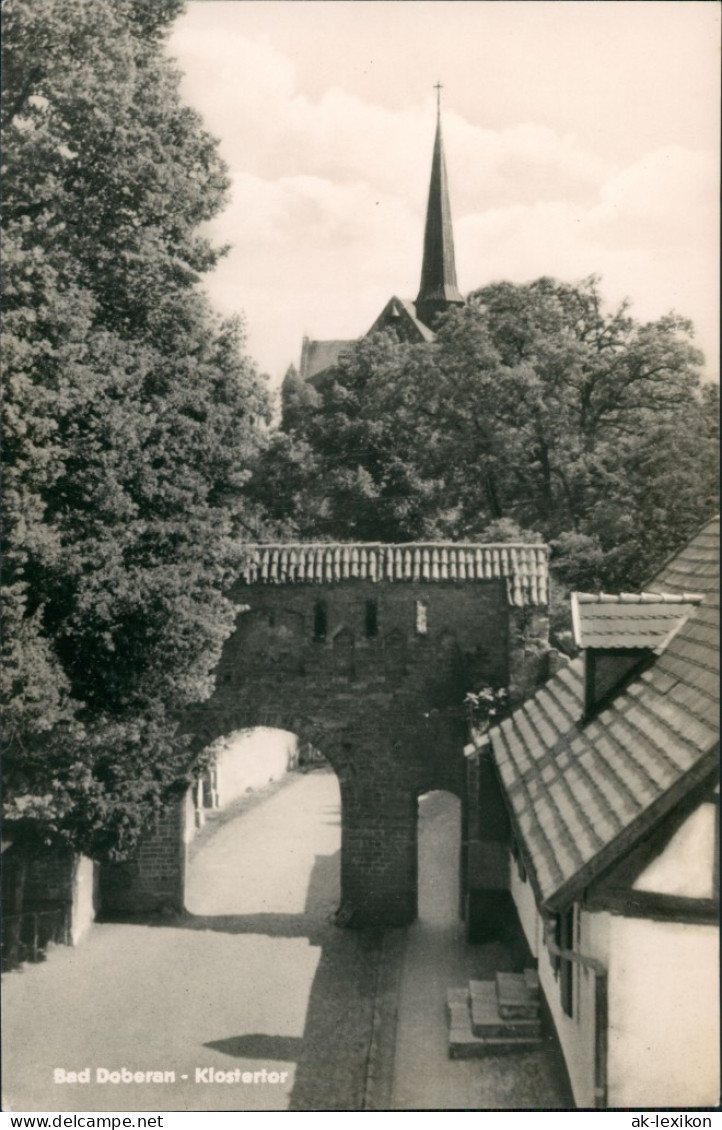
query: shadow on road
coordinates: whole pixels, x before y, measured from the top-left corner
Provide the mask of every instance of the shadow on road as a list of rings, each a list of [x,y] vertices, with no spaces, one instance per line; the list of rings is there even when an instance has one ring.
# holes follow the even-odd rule
[[[204,1045],[232,1058],[296,1064],[295,1080],[287,1108],[294,1111],[363,1110],[369,1052],[371,1044],[375,994],[381,957],[382,931],[347,931],[335,925],[340,852],[329,855],[316,855],[302,914],[264,913],[213,915],[184,914],[172,917],[149,916],[143,919],[144,925],[239,935],[257,934],[273,938],[304,938],[321,952],[308,1000],[303,1035],[299,1037],[244,1031],[208,1042]],[[273,979],[274,971],[269,967],[268,978]]]
[[[240,1036],[207,1042],[204,1046],[218,1051],[229,1056],[247,1059],[259,1059],[284,1062],[297,1062],[301,1055],[302,1037],[275,1036],[259,1033],[253,1033]]]

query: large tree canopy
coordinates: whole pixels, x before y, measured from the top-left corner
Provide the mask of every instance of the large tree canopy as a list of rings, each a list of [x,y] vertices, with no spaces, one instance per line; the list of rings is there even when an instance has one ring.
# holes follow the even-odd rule
[[[268,412],[266,390],[245,354],[240,324],[213,316],[197,283],[219,256],[197,229],[223,205],[228,179],[215,142],[178,96],[178,73],[163,53],[165,35],[181,0],[5,0],[3,48],[3,208],[5,415],[4,641],[5,773],[10,815],[96,855],[127,850],[190,759],[178,722],[184,707],[208,697],[220,648],[234,621],[234,608],[222,593],[239,559],[240,538],[259,534],[259,517],[245,493],[249,465],[258,448],[258,423]]]
[[[716,389],[700,384],[701,355],[694,347],[690,323],[674,314],[644,325],[632,318],[626,306],[606,312],[596,277],[573,286],[544,278],[527,285],[495,284],[474,292],[465,307],[454,309],[442,321],[434,345],[407,345],[383,334],[360,340],[320,389],[319,403],[304,406],[294,385],[292,410],[285,413],[287,433],[275,441],[276,481],[282,485],[278,459],[287,459],[287,490],[276,491],[275,513],[296,522],[301,533],[330,537],[396,540],[481,537],[491,521],[507,518],[553,542],[558,576],[570,585],[629,585],[641,583],[651,568],[688,536],[716,505]]]

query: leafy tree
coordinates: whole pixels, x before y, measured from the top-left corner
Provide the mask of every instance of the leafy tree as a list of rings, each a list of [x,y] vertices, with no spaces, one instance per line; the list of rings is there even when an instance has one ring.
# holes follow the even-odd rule
[[[646,325],[631,318],[626,304],[606,312],[596,277],[571,286],[545,278],[524,286],[500,283],[473,292],[467,305],[448,312],[432,345],[408,345],[383,334],[362,340],[342,358],[333,377],[321,388],[321,404],[295,414],[290,441],[308,444],[314,460],[313,475],[288,476],[295,493],[296,515],[304,525],[315,510],[319,529],[329,537],[404,540],[423,537],[488,538],[490,524],[509,518],[553,543],[556,576],[568,586],[637,584],[709,514],[716,498],[716,409],[714,393],[700,382],[701,354],[694,348],[691,323],[673,313]]]
[[[182,8],[179,0],[5,0],[3,50],[4,199],[3,210],[5,413],[4,641],[5,779],[9,814],[31,842],[54,837],[94,855],[112,855],[129,851],[178,778],[189,769],[191,754],[178,724],[185,707],[210,695],[218,653],[234,622],[234,608],[223,592],[240,561],[240,535],[256,537],[262,529],[258,506],[246,496],[249,468],[262,444],[259,424],[268,414],[266,390],[245,353],[242,324],[217,320],[197,284],[220,256],[197,229],[223,206],[228,180],[216,143],[178,96],[178,73],[162,52],[169,25]]]
[[[276,431],[269,434],[267,442],[259,452],[254,464],[253,475],[248,487],[249,493],[273,527],[275,537],[281,540],[328,540],[323,531],[327,526],[325,497],[321,478],[321,460],[306,441],[295,434]]]
[[[431,394],[437,382],[435,351],[398,343],[392,335],[382,334],[361,340],[341,361],[335,377],[318,390],[319,402],[295,413],[288,435],[298,475],[289,464],[285,490],[296,495],[295,515],[300,532],[307,536],[364,540],[410,540],[424,530],[427,515],[442,512],[444,488],[441,467],[428,444],[434,444],[434,428],[425,427]],[[420,467],[417,445],[427,443],[427,466]],[[422,392],[428,387],[426,407]]]
[[[718,509],[719,391],[716,385],[704,385],[699,396],[684,412],[651,422],[646,430],[638,435],[628,436],[607,452],[606,464],[583,527],[594,532],[602,551],[603,575],[606,584],[613,589],[642,586],[664,560],[686,540],[702,522]]]

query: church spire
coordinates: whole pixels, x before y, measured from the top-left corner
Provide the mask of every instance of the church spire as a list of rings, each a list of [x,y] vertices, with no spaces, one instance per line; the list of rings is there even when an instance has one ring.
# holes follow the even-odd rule
[[[463,298],[458,289],[456,276],[450,204],[441,130],[440,99],[441,84],[437,83],[435,87],[437,94],[437,123],[427,209],[420,290],[416,302],[416,312],[421,321],[430,326],[437,314],[442,313],[453,305],[463,304]]]

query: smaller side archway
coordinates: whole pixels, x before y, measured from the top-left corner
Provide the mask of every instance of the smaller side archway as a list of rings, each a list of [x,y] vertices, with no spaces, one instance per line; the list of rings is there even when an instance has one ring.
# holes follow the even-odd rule
[[[417,903],[419,920],[432,926],[447,926],[459,920],[462,914],[464,880],[463,829],[462,800],[454,793],[444,789],[433,789],[418,796],[417,855]]]

